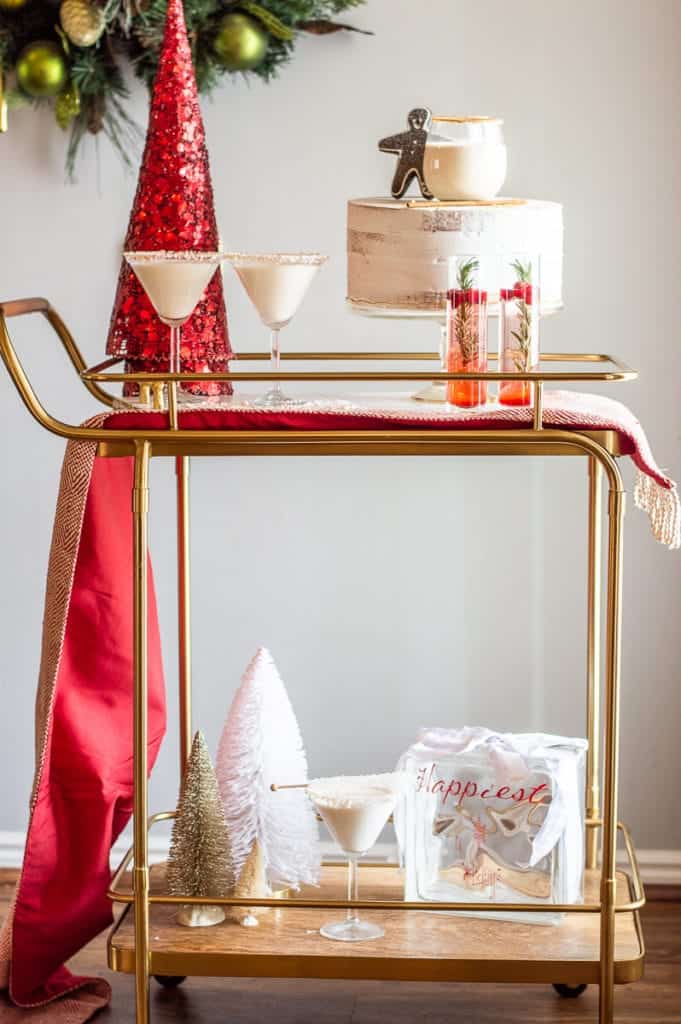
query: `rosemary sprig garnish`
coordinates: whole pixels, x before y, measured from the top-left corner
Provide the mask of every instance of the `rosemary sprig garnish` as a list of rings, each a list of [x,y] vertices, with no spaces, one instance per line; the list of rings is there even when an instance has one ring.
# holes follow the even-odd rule
[[[532,265],[531,261],[524,265],[520,260],[516,259],[511,262],[511,266],[514,270],[517,276],[517,282],[522,283],[529,284],[531,281]]]
[[[517,341],[517,348],[512,351],[513,362],[518,372],[528,372],[530,368],[532,313],[524,297],[516,299],[518,311],[518,331],[511,331],[511,336]],[[531,262],[524,264],[517,259],[510,263],[517,276],[517,283],[531,285],[532,266]]]
[[[471,303],[464,299],[456,311],[455,328],[455,337],[460,349],[465,366],[478,359],[479,339],[472,314]],[[478,258],[473,257],[459,264],[457,275],[457,288],[464,292],[473,288],[474,278],[479,266]]]
[[[457,287],[462,290],[467,290],[472,288],[474,284],[474,276],[479,267],[479,262],[477,258],[473,257],[459,264],[457,275]]]

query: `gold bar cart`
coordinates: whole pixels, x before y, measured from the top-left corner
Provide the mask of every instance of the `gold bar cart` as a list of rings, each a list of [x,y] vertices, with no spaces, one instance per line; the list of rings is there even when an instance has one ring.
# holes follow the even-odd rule
[[[614,986],[641,978],[645,953],[639,914],[645,900],[631,836],[617,817],[622,560],[622,532],[625,496],[616,459],[619,454],[617,434],[606,430],[581,432],[542,427],[544,386],[559,382],[615,382],[635,379],[637,373],[607,355],[561,353],[543,356],[540,370],[522,375],[493,372],[478,375],[485,380],[526,379],[535,382],[533,425],[519,429],[458,429],[340,430],[185,430],[178,426],[177,391],[179,381],[206,381],[205,374],[125,374],[110,359],[89,370],[70,332],[46,299],[28,299],[0,303],[0,354],[28,411],[44,428],[62,438],[95,442],[99,457],[133,457],[134,615],[134,842],[112,879],[109,898],[126,906],[107,943],[110,968],[135,974],[137,1022],[149,1024],[149,976],[173,982],[192,975],[545,983],[561,988],[599,985],[599,1023],[608,1024],[614,1020]],[[247,899],[248,906],[273,908],[257,930],[220,926],[207,930],[182,928],[174,923],[174,905],[201,902],[200,898],[172,897],[163,893],[162,872],[149,867],[148,831],[156,822],[174,817],[171,811],[148,817],[146,762],[147,736],[147,556],[150,458],[174,457],[177,475],[178,599],[180,728],[180,771],[184,769],[192,736],[191,695],[189,500],[189,460],[191,456],[286,455],[491,455],[566,455],[586,457],[589,472],[587,594],[586,720],[589,745],[586,778],[587,839],[584,904],[551,908],[566,912],[565,921],[547,936],[524,924],[508,923],[502,929],[481,918],[446,917],[436,911],[473,910],[471,903],[409,903],[401,899],[400,875],[396,865],[372,865],[365,888],[371,899],[344,900],[340,868],[326,864],[321,889],[305,890],[294,898]],[[163,429],[114,430],[106,426],[74,426],[52,417],[40,402],[13,346],[6,324],[11,317],[40,313],[50,322],[83,385],[98,401],[111,408],[115,400],[102,384],[132,381],[154,391],[168,417]],[[282,381],[409,382],[458,379],[464,375],[433,372],[427,364],[439,359],[436,353],[294,353],[283,358],[314,365],[312,370],[280,373]],[[315,934],[319,909],[352,907],[383,915],[387,937],[376,947],[328,943]],[[602,484],[607,484],[606,611],[604,641],[604,716],[601,722]],[[241,371],[207,376],[216,381],[269,381],[271,372]],[[388,370],[324,370],[325,361],[394,364]],[[484,903],[480,910],[542,912],[542,905]],[[622,835],[629,870],[616,872],[617,833]],[[235,365],[269,358],[260,353],[235,356]],[[211,898],[211,902],[232,906],[245,901]],[[125,888],[125,875],[132,870],[132,888]]]

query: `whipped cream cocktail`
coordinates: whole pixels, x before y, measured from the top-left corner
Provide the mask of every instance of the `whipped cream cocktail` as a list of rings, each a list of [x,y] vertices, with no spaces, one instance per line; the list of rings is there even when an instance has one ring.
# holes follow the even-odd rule
[[[227,253],[223,258],[231,263],[261,320],[271,330],[270,349],[272,370],[279,373],[281,360],[279,331],[286,327],[299,308],[312,280],[327,258],[319,253],[309,252],[294,253]],[[265,394],[256,404],[271,407],[288,405],[294,401],[282,393],[280,383],[275,380]]]
[[[359,855],[365,853],[373,846],[395,807],[398,793],[389,786],[364,780],[351,777],[339,777],[320,781],[308,785],[308,793],[332,835],[345,852]]]
[[[425,144],[423,166],[425,183],[436,200],[470,202],[491,200],[496,197],[505,180],[507,169],[507,152],[503,136],[503,121],[497,118],[482,116],[442,116],[433,116]]]
[[[220,262],[219,254],[210,253],[126,253],[126,258],[146,292],[159,317],[167,324],[181,325],[190,317]]]
[[[405,786],[406,777],[402,772],[365,776],[340,776],[314,780],[308,784],[307,793],[327,827],[341,848],[348,856],[348,900],[358,900],[357,859],[373,846],[390,817]],[[324,924],[319,932],[326,938],[343,941],[355,941],[380,938],[384,935],[384,930],[372,922],[360,920],[353,909],[348,909],[345,921]]]
[[[424,177],[429,189],[438,200],[464,200],[473,201],[490,200],[496,197],[506,178],[507,166],[507,153],[504,143],[469,140],[436,140],[426,142],[424,157]]]
[[[221,256],[218,252],[194,251],[127,251],[124,256],[146,293],[161,321],[169,326],[169,372],[181,373],[181,327],[190,318],[221,261]]]
[[[271,328],[286,326],[298,310],[310,284],[318,269],[317,265],[257,261],[235,264],[235,269],[249,297],[264,324]]]

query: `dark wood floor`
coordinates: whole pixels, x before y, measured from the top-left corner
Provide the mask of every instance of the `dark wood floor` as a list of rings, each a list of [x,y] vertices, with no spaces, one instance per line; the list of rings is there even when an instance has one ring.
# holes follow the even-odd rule
[[[246,979],[188,979],[178,990],[164,990],[152,982],[152,1020],[155,1024],[217,1022],[224,1024],[405,1024],[547,1024],[554,1021],[591,1022],[597,1021],[597,989],[591,987],[577,1000],[558,999],[551,988],[543,986],[497,986],[398,984],[383,982],[358,983]],[[616,1021],[626,1024],[681,1024],[681,892],[650,892],[654,898],[644,910],[643,916],[648,955],[645,976],[641,982],[618,988]],[[134,1017],[132,977],[110,973],[105,966],[105,935],[92,942],[70,965],[76,972],[107,977],[114,991],[112,1006],[97,1016],[98,1024],[132,1024]],[[0,914],[4,914],[12,886],[12,872],[0,872]]]

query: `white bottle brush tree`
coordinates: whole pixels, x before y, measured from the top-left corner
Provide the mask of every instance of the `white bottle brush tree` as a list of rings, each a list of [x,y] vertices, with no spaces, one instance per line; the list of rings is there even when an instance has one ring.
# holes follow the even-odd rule
[[[233,895],[237,878],[217,780],[204,737],[201,732],[197,732],[193,741],[190,757],[183,777],[175,821],[173,827],[166,876],[168,893],[179,896],[206,897],[206,904],[188,904],[179,911],[177,919],[180,924],[191,926],[202,926],[215,924],[225,919],[225,912],[218,906],[210,904],[210,897],[228,897]]]
[[[318,882],[321,857],[316,816],[303,788],[272,792],[271,783],[305,783],[307,779],[307,764],[299,727],[284,685],[270,653],[261,647],[249,664],[231,706],[220,741],[217,759],[217,772],[236,874],[240,878],[247,862],[256,849],[261,855],[269,886],[298,886],[302,883]]]

